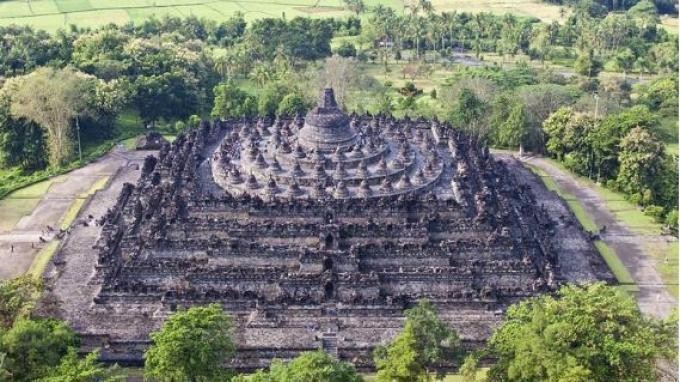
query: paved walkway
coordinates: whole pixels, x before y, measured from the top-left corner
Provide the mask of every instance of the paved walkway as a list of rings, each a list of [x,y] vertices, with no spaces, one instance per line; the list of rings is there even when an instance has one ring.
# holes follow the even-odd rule
[[[0,279],[5,279],[17,276],[27,271],[39,251],[49,242],[54,240],[62,219],[76,199],[91,189],[93,185],[104,177],[114,175],[122,166],[126,166],[133,159],[143,158],[148,152],[129,152],[121,147],[116,147],[112,151],[95,161],[83,167],[60,176],[63,181],[53,183],[32,211],[17,222],[10,231],[0,231]],[[48,232],[47,226],[53,227],[56,231]]]
[[[557,167],[549,161],[539,157],[528,157],[521,160],[545,171],[560,187],[577,198],[598,226],[606,226],[606,232],[600,234],[601,239],[614,250],[628,270],[639,288],[636,297],[640,308],[644,313],[658,317],[666,317],[678,303],[668,291],[655,267],[654,259],[645,252],[645,244],[662,241],[678,240],[670,236],[654,235],[643,235],[632,232],[626,225],[619,221],[606,206],[605,200],[595,191],[583,184],[573,175]]]

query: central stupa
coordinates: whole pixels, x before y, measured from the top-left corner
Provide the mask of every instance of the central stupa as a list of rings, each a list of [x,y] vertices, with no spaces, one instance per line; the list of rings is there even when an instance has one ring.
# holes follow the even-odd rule
[[[304,126],[300,129],[298,139],[300,144],[305,147],[311,149],[319,149],[326,152],[333,152],[339,148],[346,149],[352,146],[356,143],[358,137],[357,133],[350,124],[350,118],[339,108],[335,99],[333,89],[329,88],[324,88],[320,95],[318,105],[314,108],[306,115]]]

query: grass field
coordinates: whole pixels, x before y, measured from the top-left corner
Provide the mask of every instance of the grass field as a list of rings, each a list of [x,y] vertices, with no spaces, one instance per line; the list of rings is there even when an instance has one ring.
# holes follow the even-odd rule
[[[11,230],[21,218],[32,211],[52,184],[61,180],[58,176],[29,186],[12,193],[0,200],[0,231]]]
[[[44,272],[50,260],[55,253],[59,246],[60,241],[54,240],[45,245],[45,247],[40,250],[34,259],[27,273],[27,274],[36,279],[40,278]]]
[[[309,17],[333,17],[350,15],[342,0],[146,0],[120,0],[116,1],[104,0],[9,0],[0,2],[0,25],[17,24],[29,24],[37,28],[54,31],[74,23],[80,27],[94,27],[110,23],[123,24],[131,21],[139,22],[151,16],[161,17],[167,15],[179,17],[193,15],[215,20],[223,20],[238,11],[243,12],[247,20],[268,17],[280,17],[284,15],[289,18],[298,16]],[[534,16],[546,21],[559,19],[559,7],[542,3],[537,0],[434,0],[433,5],[437,11],[453,11],[509,13],[525,16]],[[400,11],[403,9],[403,0],[365,0],[366,5],[370,7],[379,4],[390,6]]]

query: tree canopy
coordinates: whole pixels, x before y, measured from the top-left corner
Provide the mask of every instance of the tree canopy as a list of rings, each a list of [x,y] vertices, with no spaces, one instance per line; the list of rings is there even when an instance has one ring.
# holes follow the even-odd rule
[[[11,100],[10,111],[15,118],[23,118],[36,123],[44,128],[47,132],[50,164],[54,166],[62,165],[72,158],[74,151],[74,133],[73,128],[76,117],[85,112],[89,102],[94,95],[95,87],[94,78],[85,75],[71,68],[59,69],[43,67],[25,76],[12,78],[4,87],[5,93]]]
[[[504,324],[495,331],[489,342],[490,354],[498,360],[491,368],[489,376],[492,380],[507,381],[656,381],[655,364],[659,357],[677,357],[677,321],[662,322],[644,317],[631,297],[614,288],[599,283],[586,286],[569,285],[562,287],[554,297],[549,295],[537,297],[521,302],[509,308]]]
[[[223,368],[223,364],[235,353],[235,346],[232,340],[232,319],[223,313],[222,309],[219,305],[214,304],[202,307],[194,307],[187,310],[181,310],[173,314],[166,320],[161,329],[151,334],[152,344],[145,354],[145,364],[144,373],[147,378],[163,380],[193,381],[206,380],[218,380],[230,375],[229,371]]]
[[[232,382],[289,382],[293,381],[324,382],[360,382],[363,380],[351,364],[339,361],[322,351],[317,351],[313,352],[303,352],[290,362],[286,363],[276,360],[273,361],[268,372],[260,370],[251,376],[240,376],[232,380]]]
[[[440,320],[433,304],[427,300],[420,300],[417,305],[405,311],[406,320],[403,329],[390,344],[384,347],[380,346],[375,349],[374,356],[377,372],[377,380],[386,382],[397,381],[428,381],[436,366],[446,361],[452,362],[458,359],[461,351],[459,347],[460,341],[456,332]]]
[[[78,345],[78,340],[74,332],[63,322],[51,319],[32,320],[21,318],[2,336],[0,344],[0,352],[5,354],[4,363],[0,367],[16,381],[33,381],[43,376],[52,368],[57,366],[63,356],[67,354],[68,348]]]

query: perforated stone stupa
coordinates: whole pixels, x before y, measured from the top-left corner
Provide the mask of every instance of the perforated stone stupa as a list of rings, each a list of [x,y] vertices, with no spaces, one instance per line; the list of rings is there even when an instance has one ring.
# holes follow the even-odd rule
[[[149,333],[177,308],[217,302],[235,319],[238,356],[233,365],[245,369],[266,366],[274,358],[288,359],[303,351],[321,348],[360,367],[371,367],[370,352],[375,345],[389,341],[403,326],[403,310],[423,297],[435,302],[442,318],[456,328],[469,346],[486,339],[509,303],[551,290],[568,277],[562,271],[554,228],[556,223],[536,201],[533,191],[476,141],[438,121],[395,119],[390,116],[347,115],[338,108],[331,89],[324,89],[317,106],[304,118],[203,123],[145,161],[136,185],[126,183],[115,205],[101,219],[101,234],[90,255],[80,252],[79,241],[67,242],[46,276],[62,303],[61,314],[86,338],[85,346],[102,347],[104,360],[140,363]],[[569,255],[568,259],[587,258],[578,277],[587,280],[612,277],[588,244]],[[62,275],[63,268],[91,263],[79,281]]]

